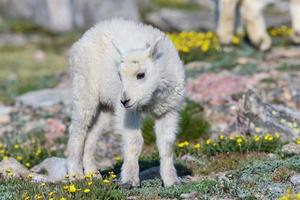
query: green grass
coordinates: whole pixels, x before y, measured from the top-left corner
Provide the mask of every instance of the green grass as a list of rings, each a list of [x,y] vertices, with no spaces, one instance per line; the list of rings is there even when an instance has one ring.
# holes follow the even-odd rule
[[[66,60],[64,56],[56,53],[48,52],[46,54],[45,60],[39,61],[34,59],[33,56],[38,49],[36,47],[28,45],[28,46],[20,48],[10,49],[5,50],[1,48],[0,55],[0,101],[7,103],[12,103],[15,97],[26,92],[39,89],[53,87],[58,83],[60,74],[66,71]]]
[[[184,1],[186,0],[152,0],[153,3],[161,8],[172,8],[185,10],[190,11],[198,11],[202,9],[197,3],[188,3]]]
[[[300,64],[293,64],[283,63],[282,65],[277,68],[277,70],[282,71],[300,71]]]
[[[180,112],[179,132],[177,136],[178,140],[187,140],[191,141],[196,139],[200,139],[200,138],[204,139],[208,138],[209,135],[210,125],[206,119],[205,118],[203,112],[203,108],[198,104],[194,102],[190,101],[186,101],[186,105],[184,106]],[[154,125],[154,119],[151,117],[147,117],[144,122],[143,125],[142,130],[145,144],[152,144],[155,142]]]

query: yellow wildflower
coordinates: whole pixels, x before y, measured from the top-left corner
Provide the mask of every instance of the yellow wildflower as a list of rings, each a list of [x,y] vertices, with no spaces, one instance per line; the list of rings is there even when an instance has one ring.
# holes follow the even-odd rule
[[[297,144],[299,144],[300,146],[300,138],[297,138],[296,143]]]
[[[3,160],[7,160],[8,158],[8,156],[3,156]]]
[[[200,149],[201,147],[202,146],[198,143],[194,145],[195,150],[196,149]]]
[[[46,185],[45,183],[41,183],[40,186],[42,186],[42,187]]]
[[[113,158],[117,161],[120,161],[121,160],[121,156],[118,155]]]
[[[93,183],[93,181],[88,181],[87,183],[88,185],[92,185]]]
[[[238,137],[236,141],[239,146],[242,144],[243,140],[241,137]]]
[[[60,200],[66,200],[66,198],[65,197],[61,197]]]
[[[258,142],[260,140],[260,136],[259,135],[255,135],[253,138],[255,142]]]
[[[234,45],[238,45],[240,42],[240,38],[239,37],[235,35],[234,37],[233,35],[232,42]]]
[[[35,194],[35,198],[38,200],[44,199],[43,198],[41,194],[37,194],[36,196]]]
[[[225,136],[224,135],[220,135],[219,138],[220,140],[224,140],[225,138]]]
[[[0,149],[4,148],[3,147],[3,144],[1,142],[0,144]]]
[[[77,191],[77,190],[74,184],[71,184],[68,189],[69,189],[69,192],[74,193]]]
[[[26,162],[25,165],[26,167],[30,167],[32,165],[28,162]]]
[[[102,183],[107,184],[110,182],[108,179],[104,179],[102,182]]]
[[[84,193],[89,193],[90,191],[90,189],[86,188],[88,189],[84,189]]]
[[[86,174],[85,177],[86,178],[91,179],[89,178],[93,178],[93,172],[90,172]]]
[[[15,158],[19,161],[20,161],[24,158],[22,156],[18,156]]]
[[[15,144],[14,147],[14,149],[19,149],[19,144]]]
[[[266,141],[272,141],[273,140],[273,136],[270,134],[265,134],[264,139]]]

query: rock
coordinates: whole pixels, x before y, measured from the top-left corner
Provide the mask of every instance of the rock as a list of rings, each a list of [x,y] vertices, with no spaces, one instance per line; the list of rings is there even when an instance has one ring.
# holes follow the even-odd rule
[[[28,176],[30,173],[30,171],[25,167],[19,163],[16,159],[12,158],[7,158],[7,159],[0,162],[0,174],[1,174],[5,177],[19,177],[17,178],[23,177],[23,178]]]
[[[33,15],[32,9],[35,3],[35,0],[21,0],[23,1],[17,0],[0,0],[0,13],[10,17],[17,18],[30,19],[34,16]]]
[[[292,154],[296,154],[299,155],[300,153],[300,145],[293,143],[289,143],[291,144],[287,144],[283,146],[282,151],[284,154],[288,154],[288,155]]]
[[[6,106],[1,106],[0,104],[0,124],[6,124],[10,122],[10,114],[12,110],[12,107]]]
[[[239,107],[237,119],[237,125],[241,133],[255,134],[274,133],[280,133],[283,141],[287,140],[291,141],[296,139],[299,135],[300,131],[299,127],[300,123],[300,112],[284,106],[282,105],[273,104],[266,102],[252,90],[247,90],[239,101]],[[299,151],[299,147],[295,150]]]
[[[0,34],[0,45],[2,46],[6,45],[11,46],[22,46],[26,44],[28,42],[26,38],[24,37],[26,36],[16,34],[8,33],[10,34],[5,33],[1,33],[3,34]]]
[[[46,60],[47,56],[45,52],[41,50],[38,50],[34,52],[33,55],[33,59],[39,62],[42,62]]]
[[[213,13],[209,12],[191,12],[173,9],[169,9],[165,8],[155,12],[153,12],[146,15],[146,21],[156,26],[165,31],[184,31],[199,30],[203,29],[206,30],[210,30],[214,28],[215,27],[214,22],[214,18]]]
[[[197,199],[198,193],[196,192],[193,192],[189,193],[184,193],[180,195],[180,198],[185,199]]]
[[[300,176],[298,173],[297,175],[293,175],[290,179],[290,182],[294,185],[300,185]]]
[[[33,177],[33,181],[38,182],[55,182],[63,180],[67,174],[67,161],[65,158],[51,157],[46,159],[39,164],[29,170],[35,173],[40,173],[46,169],[47,175],[41,179],[40,177]]]
[[[136,20],[140,20],[137,3],[135,0],[59,0],[22,0],[21,2],[18,0],[0,0],[0,11],[4,10],[1,14],[11,18],[19,18],[29,20],[49,30],[56,32],[65,32],[73,30],[75,28],[89,28],[99,21],[102,20],[113,17],[121,17]]]
[[[197,160],[194,156],[187,154],[183,156],[182,155],[181,160],[189,162],[196,162]]]
[[[44,127],[45,135],[46,140],[49,145],[53,144],[54,140],[58,138],[63,136],[66,131],[66,127],[61,121],[56,119],[50,118],[51,119],[47,119],[46,126]]]
[[[35,3],[33,11],[34,13],[33,18],[33,22],[52,31],[57,32],[62,32],[71,31],[73,27],[73,16],[72,5],[70,0],[45,0],[41,1],[39,0],[35,2]]]
[[[102,20],[113,17],[121,17],[138,21],[140,18],[137,3],[133,0],[88,0],[90,1],[82,0],[74,0],[74,6],[73,4],[74,12],[74,20],[76,27],[89,27]]]
[[[223,104],[228,101],[232,95],[241,92],[255,84],[251,79],[245,77],[228,74],[212,74],[207,73],[198,77],[197,79],[188,81],[186,87],[186,92],[188,97],[195,101],[202,102],[209,102],[213,105],[219,105]]]
[[[49,107],[61,103],[68,106],[70,103],[71,94],[70,89],[66,88],[56,88],[52,89],[46,89],[30,92],[23,95],[17,97],[16,100],[17,102],[34,108],[45,107]]]

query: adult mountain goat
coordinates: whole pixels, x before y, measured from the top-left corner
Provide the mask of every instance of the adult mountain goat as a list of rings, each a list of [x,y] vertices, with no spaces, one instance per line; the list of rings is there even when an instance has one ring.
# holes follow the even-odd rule
[[[242,18],[249,38],[253,44],[263,51],[267,50],[271,47],[272,43],[271,37],[268,34],[263,13],[265,6],[274,0],[216,0],[218,3],[218,8],[220,12],[219,19],[217,31],[221,43],[226,44],[231,43],[234,32],[235,13],[237,7],[239,7],[241,11]],[[292,20],[292,27],[294,32],[292,37],[294,42],[300,44],[300,0],[290,0],[290,12]]]
[[[86,32],[80,40],[74,44],[70,52],[70,66],[72,81],[72,119],[68,144],[68,158],[67,163],[69,176],[75,175],[81,177],[86,174],[98,171],[95,161],[95,155],[97,136],[101,133],[114,130],[122,136],[123,144],[123,163],[121,175],[121,183],[139,186],[139,170],[138,159],[142,149],[143,139],[140,127],[144,114],[152,114],[155,118],[155,130],[160,158],[160,174],[165,186],[169,186],[179,182],[173,161],[173,147],[176,136],[178,120],[178,111],[183,100],[184,92],[184,72],[183,65],[173,44],[164,33],[150,26],[121,19],[114,19],[101,22]]]

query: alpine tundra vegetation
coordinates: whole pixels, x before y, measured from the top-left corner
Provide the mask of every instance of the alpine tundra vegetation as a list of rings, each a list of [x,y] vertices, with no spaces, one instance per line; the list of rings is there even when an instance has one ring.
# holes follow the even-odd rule
[[[95,160],[96,143],[98,135],[113,129],[122,135],[123,141],[123,155],[124,161],[121,174],[121,183],[135,186],[139,186],[139,170],[138,159],[142,149],[143,139],[140,127],[144,114],[152,114],[155,118],[155,132],[157,140],[157,145],[160,155],[160,173],[165,186],[170,186],[178,182],[176,171],[173,162],[173,147],[176,136],[178,120],[178,111],[182,102],[184,93],[184,69],[176,49],[170,39],[162,32],[148,25],[120,19],[113,19],[98,24],[86,32],[83,36],[72,48],[70,52],[70,67],[72,79],[72,119],[68,144],[68,171],[70,175],[79,178],[90,173],[94,173],[98,171]]]

